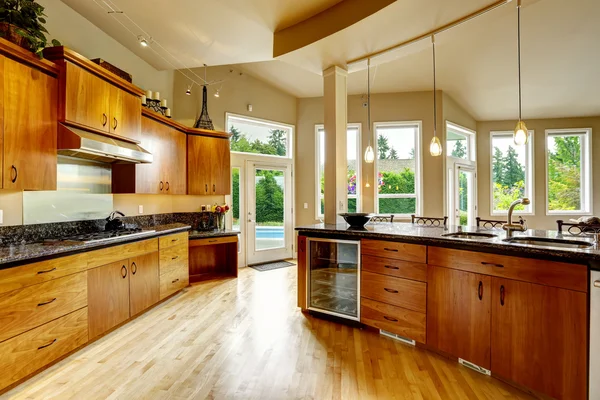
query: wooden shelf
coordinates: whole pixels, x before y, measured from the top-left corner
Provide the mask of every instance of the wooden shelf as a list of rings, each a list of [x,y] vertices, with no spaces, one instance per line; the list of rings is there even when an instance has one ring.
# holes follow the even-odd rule
[[[59,67],[54,63],[48,60],[39,58],[39,57],[31,52],[12,43],[0,37],[0,54],[32,67],[43,71],[55,77],[59,75]]]
[[[201,129],[193,128],[186,126],[178,122],[164,116],[163,115],[143,107],[142,110],[142,116],[153,119],[162,123],[170,126],[180,131],[189,135],[194,135],[207,136],[219,138],[228,139],[231,137],[231,134],[229,133],[218,131]]]
[[[207,244],[207,239],[197,239],[189,241],[189,274],[191,283],[213,279],[226,278],[237,278],[238,272],[238,249],[237,236],[222,238],[229,241],[212,244]]]

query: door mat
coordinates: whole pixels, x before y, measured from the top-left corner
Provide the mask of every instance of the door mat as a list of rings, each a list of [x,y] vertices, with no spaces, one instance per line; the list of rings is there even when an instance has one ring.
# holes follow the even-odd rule
[[[290,262],[284,261],[275,261],[277,262],[272,262],[254,265],[248,266],[256,270],[261,272],[284,268],[295,265],[295,264]]]

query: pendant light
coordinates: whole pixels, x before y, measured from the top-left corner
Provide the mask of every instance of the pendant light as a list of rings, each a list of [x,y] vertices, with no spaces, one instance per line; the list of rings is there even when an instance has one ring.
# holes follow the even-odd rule
[[[434,93],[433,97],[434,101],[434,135],[431,141],[430,146],[430,155],[436,157],[441,155],[443,150],[442,144],[437,136],[437,103],[436,80],[436,56],[435,41],[435,37],[436,36],[432,35],[433,63],[433,89]]]
[[[368,124],[368,145],[365,152],[364,159],[365,162],[370,164],[374,162],[375,156],[374,150],[371,144],[372,131],[371,130],[371,112],[370,89],[370,57],[368,60],[368,66],[367,73],[368,71],[367,100]],[[370,186],[368,182],[367,183],[368,187]]]
[[[517,4],[518,26],[518,97],[519,115],[519,119],[517,124],[515,128],[513,137],[515,145],[520,146],[525,145],[529,142],[529,137],[528,130],[526,125],[522,119],[522,94],[521,71],[521,0],[517,0]]]

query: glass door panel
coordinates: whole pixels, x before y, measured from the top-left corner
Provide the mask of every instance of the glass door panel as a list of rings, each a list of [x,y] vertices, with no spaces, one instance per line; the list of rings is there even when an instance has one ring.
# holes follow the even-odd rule
[[[475,193],[475,169],[461,166],[456,166],[455,171],[455,181],[453,186],[455,189],[455,194],[454,202],[456,214],[455,224],[458,225],[471,226],[475,226],[476,202]]]

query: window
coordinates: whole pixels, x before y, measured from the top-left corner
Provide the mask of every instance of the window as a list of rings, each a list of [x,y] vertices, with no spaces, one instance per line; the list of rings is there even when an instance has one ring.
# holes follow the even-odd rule
[[[360,202],[360,192],[361,188],[360,181],[360,171],[362,158],[360,138],[360,124],[348,124],[347,137],[347,160],[348,180],[347,187],[348,191],[347,200],[347,206],[348,212],[360,212],[361,207]],[[323,125],[318,125],[316,128],[316,152],[317,158],[316,162],[317,180],[316,219],[323,218],[324,214],[324,171],[325,149],[325,134]]]
[[[241,187],[240,180],[240,173],[241,171],[239,167],[232,167],[232,189],[231,193],[232,225],[232,230],[239,232],[241,231],[240,218],[240,191]]]
[[[476,162],[475,132],[450,122],[446,122],[446,154],[450,157]]]
[[[376,174],[377,191],[376,212],[380,214],[392,214],[402,216],[408,216],[412,214],[420,214],[421,204],[420,194],[421,186],[420,140],[421,132],[421,122],[404,122],[400,123],[375,123],[376,163]]]
[[[274,122],[226,113],[226,124],[228,132],[232,134],[230,141],[230,148],[232,152],[258,154],[279,157],[291,158],[292,152],[291,146],[293,130],[293,126]]]
[[[588,214],[592,212],[591,175],[590,158],[591,154],[591,129],[575,129],[571,130],[546,130],[546,170],[547,214]]]
[[[533,214],[533,187],[533,137],[534,131],[529,131],[530,138],[528,144],[524,146],[514,145],[513,132],[509,132],[491,132],[491,197],[491,215],[503,215],[507,213],[510,205],[514,200],[525,197],[531,199],[531,204],[526,206],[519,205],[515,209],[515,213],[526,214]]]

